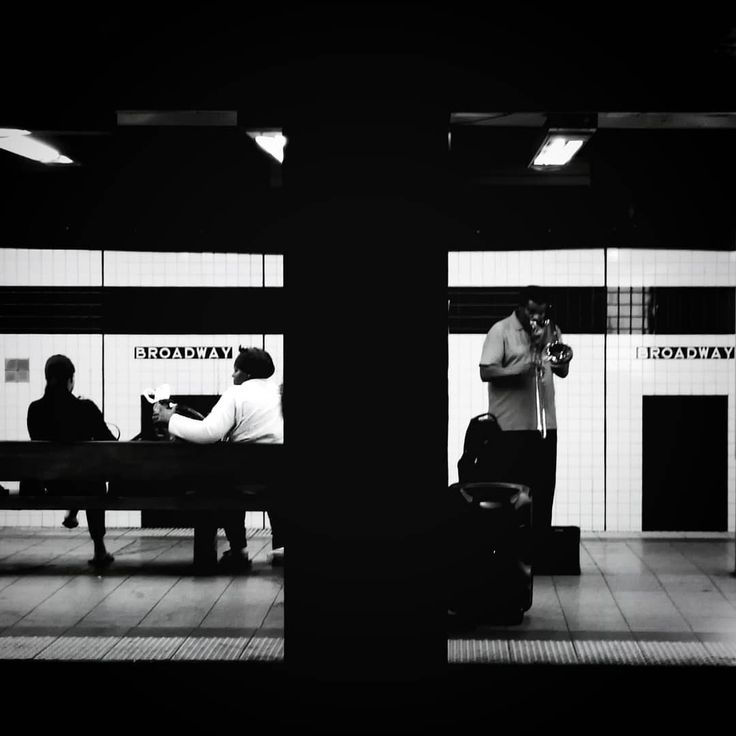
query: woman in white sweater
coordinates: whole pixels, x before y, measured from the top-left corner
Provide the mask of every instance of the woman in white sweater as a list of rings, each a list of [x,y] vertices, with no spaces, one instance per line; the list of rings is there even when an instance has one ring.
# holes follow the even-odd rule
[[[184,440],[203,444],[221,441],[283,444],[283,414],[279,387],[269,380],[275,371],[271,356],[264,350],[256,348],[241,350],[234,363],[233,384],[220,398],[209,414],[202,420],[192,419],[175,413],[175,409],[157,403],[153,410],[154,423],[167,424],[169,434]],[[239,569],[249,569],[251,565],[246,549],[247,544],[244,522],[245,511],[223,512],[220,519],[231,548],[222,555],[221,562],[224,566]],[[271,520],[274,549],[282,546],[274,528],[274,514],[268,513]],[[281,555],[277,553],[271,561],[279,562]]]

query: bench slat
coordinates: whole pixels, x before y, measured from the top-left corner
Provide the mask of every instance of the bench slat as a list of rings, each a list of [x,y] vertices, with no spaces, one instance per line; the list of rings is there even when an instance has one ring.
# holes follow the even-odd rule
[[[234,510],[263,511],[267,508],[262,497],[254,494],[235,497],[184,496],[176,497],[120,497],[98,496],[24,496],[12,495],[0,498],[0,509],[21,510],[64,510],[72,508],[85,509],[132,510]]]
[[[197,445],[180,442],[151,442],[147,441],[62,443],[37,441],[1,441],[0,446],[0,480],[46,480],[61,479],[153,481],[178,481],[189,480],[267,482],[275,482],[282,476],[285,466],[285,449],[283,445],[250,443],[218,443],[210,445]]]

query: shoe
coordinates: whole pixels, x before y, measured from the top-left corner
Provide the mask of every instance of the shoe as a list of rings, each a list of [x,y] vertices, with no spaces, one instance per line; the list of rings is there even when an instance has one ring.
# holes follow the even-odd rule
[[[272,566],[283,566],[284,562],[284,547],[273,549],[270,558],[270,562]]]
[[[79,526],[78,518],[74,517],[67,516],[63,518],[62,525],[69,529],[73,529]]]
[[[252,567],[252,562],[249,558],[247,552],[228,550],[226,550],[223,554],[220,560],[220,566],[227,570],[236,572],[249,571]]]
[[[96,555],[92,558],[88,560],[88,564],[92,565],[93,567],[100,568],[104,568],[110,565],[114,561],[114,557],[108,553],[103,554],[105,555],[98,556]]]

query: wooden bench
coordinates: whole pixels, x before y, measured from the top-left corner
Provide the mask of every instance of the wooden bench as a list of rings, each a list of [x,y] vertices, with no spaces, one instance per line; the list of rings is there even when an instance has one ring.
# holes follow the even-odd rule
[[[119,510],[162,510],[202,512],[203,523],[194,525],[193,563],[196,569],[208,570],[216,556],[208,512],[230,510],[267,511],[267,496],[279,483],[285,467],[284,445],[223,443],[196,445],[180,442],[152,442],[148,441],[59,443],[36,441],[2,441],[0,445],[0,479],[14,481],[67,481],[82,480],[109,481],[111,492],[104,496],[0,495],[0,509],[34,509],[53,510],[69,508]],[[134,494],[127,491],[150,487],[151,482],[197,489],[179,494]],[[227,493],[218,493],[218,487],[228,489]]]

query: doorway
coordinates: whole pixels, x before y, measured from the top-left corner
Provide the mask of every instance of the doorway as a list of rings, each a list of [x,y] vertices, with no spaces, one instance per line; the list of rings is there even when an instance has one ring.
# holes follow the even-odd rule
[[[708,396],[643,396],[643,448],[642,531],[727,531],[727,445],[728,397],[724,395]]]

